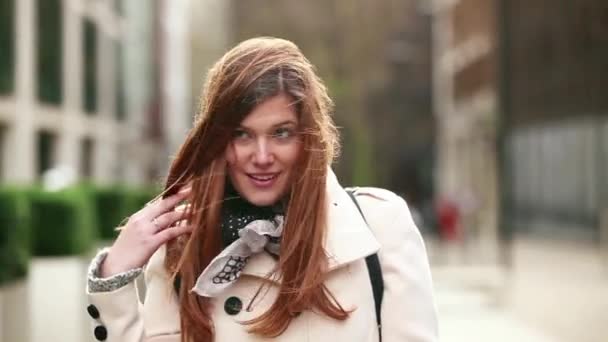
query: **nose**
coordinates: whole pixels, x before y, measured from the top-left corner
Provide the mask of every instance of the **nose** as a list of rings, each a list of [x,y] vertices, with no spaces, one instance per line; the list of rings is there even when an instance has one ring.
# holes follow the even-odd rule
[[[265,137],[261,137],[263,138],[258,139],[256,145],[256,149],[253,160],[256,165],[261,166],[267,166],[273,163],[274,159],[274,155],[273,155],[271,146]]]

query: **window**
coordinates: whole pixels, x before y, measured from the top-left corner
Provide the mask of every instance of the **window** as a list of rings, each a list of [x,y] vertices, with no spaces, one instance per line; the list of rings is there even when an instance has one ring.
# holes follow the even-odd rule
[[[80,167],[80,173],[83,179],[89,179],[93,176],[94,142],[92,138],[87,137],[83,139],[81,144]]]
[[[116,84],[115,88],[116,90],[116,116],[117,120],[122,121],[126,118],[126,112],[125,83],[123,68],[124,61],[123,54],[123,45],[121,41],[115,41],[115,47],[116,55],[115,68],[116,78],[115,76]]]
[[[37,146],[37,171],[38,177],[42,176],[44,172],[48,170],[54,166],[54,157],[56,137],[53,133],[46,131],[41,131],[38,133]]]
[[[62,38],[63,34],[62,23],[62,11],[61,0],[42,0],[37,2],[37,35],[38,33],[37,51],[38,95],[40,101],[53,104],[61,104],[62,98]]]
[[[125,6],[125,5],[122,0],[114,0],[114,10],[115,10],[117,15],[119,16],[123,16],[125,12],[124,8]]]
[[[15,34],[14,30],[15,4],[15,0],[0,0],[0,94],[9,94],[13,92],[14,86],[14,55],[15,51],[14,46],[14,38]]]
[[[83,42],[83,57],[84,65],[83,75],[84,79],[83,81],[84,91],[84,108],[86,112],[92,114],[97,111],[97,32],[95,23],[90,19],[85,19],[83,27],[84,27]]]

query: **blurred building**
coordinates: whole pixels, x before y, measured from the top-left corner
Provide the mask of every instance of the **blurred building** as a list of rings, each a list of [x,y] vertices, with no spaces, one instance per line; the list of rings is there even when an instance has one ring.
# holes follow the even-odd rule
[[[230,2],[213,1],[123,0],[0,0],[0,181],[8,183],[28,183],[38,181],[45,171],[59,166],[71,168],[80,179],[103,183],[126,182],[133,185],[159,181],[166,171],[170,158],[183,139],[192,122],[195,94],[199,92],[206,68],[225,48],[228,23],[224,9]],[[204,25],[214,22],[213,29]]]
[[[495,1],[477,0],[435,1],[429,9],[433,14],[433,75],[434,109],[437,125],[437,157],[436,190],[438,199],[454,202],[460,209],[462,221],[460,236],[467,240],[480,238],[483,246],[491,248],[496,243],[498,206],[497,195],[497,156],[496,152],[497,98],[496,56],[497,40],[495,13]]]
[[[3,182],[24,183],[36,181],[44,171],[57,166],[68,166],[82,177],[106,184],[124,178],[129,174],[131,179],[143,179],[148,156],[154,150],[142,151],[137,146],[147,145],[146,127],[150,110],[151,86],[154,77],[151,48],[153,8],[144,1],[125,2],[125,7],[120,1],[24,0],[1,0],[0,29],[0,112],[1,178]]]
[[[608,168],[608,98],[605,93],[608,88],[608,2],[601,0],[583,0],[558,3],[537,0],[533,1],[501,1],[500,9],[503,50],[501,54],[502,103],[508,128],[505,175],[509,184],[507,198],[511,212],[516,219],[527,222],[549,221],[553,229],[547,233],[554,235],[560,233],[594,239],[598,237],[598,219],[602,210],[608,207],[608,182],[604,179]],[[543,225],[534,225],[539,229]]]
[[[603,175],[607,169],[608,105],[605,94],[608,72],[606,3],[600,0],[552,3],[545,1],[455,0],[451,1],[434,1],[429,9],[433,12],[434,109],[438,122],[438,196],[461,202],[472,213],[465,220],[465,235],[486,237],[490,241],[496,238],[500,196],[510,221],[509,225],[531,228],[533,222],[543,222],[537,226],[550,227],[547,234],[553,235],[563,227],[577,234],[595,235],[601,208],[606,206],[606,184]],[[502,192],[497,191],[499,183],[503,184]]]

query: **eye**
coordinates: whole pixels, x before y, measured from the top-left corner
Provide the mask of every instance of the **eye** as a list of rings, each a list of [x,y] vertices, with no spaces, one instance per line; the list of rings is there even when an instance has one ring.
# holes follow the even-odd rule
[[[248,132],[242,129],[236,129],[233,134],[233,138],[236,140],[243,140],[249,138],[250,136]]]
[[[293,135],[293,131],[291,129],[284,127],[283,127],[275,130],[275,131],[273,134],[274,137],[282,139],[286,139],[292,136]]]

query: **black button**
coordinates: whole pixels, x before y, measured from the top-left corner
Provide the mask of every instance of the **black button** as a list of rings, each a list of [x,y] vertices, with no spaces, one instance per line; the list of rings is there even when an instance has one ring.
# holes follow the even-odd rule
[[[94,305],[90,305],[87,307],[87,311],[92,318],[94,319],[98,319],[100,316],[98,309]]]
[[[225,302],[224,308],[226,313],[229,315],[235,315],[239,313],[242,309],[243,304],[241,300],[237,297],[232,296],[234,297],[229,297]]]
[[[96,339],[100,341],[105,341],[107,337],[107,329],[103,326],[97,326],[94,330],[94,334]]]

